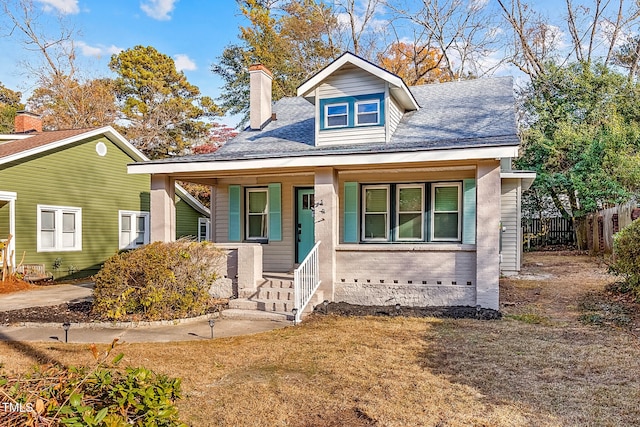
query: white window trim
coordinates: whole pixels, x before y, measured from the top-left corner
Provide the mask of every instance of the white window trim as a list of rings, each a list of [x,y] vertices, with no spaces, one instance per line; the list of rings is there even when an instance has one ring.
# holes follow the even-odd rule
[[[370,99],[368,100],[364,100],[356,101],[354,105],[354,111],[355,117],[354,126],[372,126],[379,125],[381,120],[380,113],[380,99]],[[358,106],[361,104],[370,104],[375,103],[377,107],[377,112],[376,110],[377,118],[377,122],[373,123],[359,123],[359,119]],[[374,114],[371,112],[366,113],[361,114]]]
[[[148,244],[150,240],[150,213],[142,211],[135,211],[119,210],[118,215],[118,233],[119,249],[133,249]],[[122,216],[127,215],[132,217],[132,228],[130,232],[129,244],[123,245],[121,236],[123,231],[122,228]],[[145,219],[144,241],[142,245],[138,245],[134,242],[137,236],[137,221],[139,217],[144,217]]]
[[[385,242],[390,240],[390,214],[391,216],[390,207],[390,185],[362,185],[362,201],[361,236],[363,242]],[[387,196],[386,204],[387,208],[386,215],[385,238],[368,238],[365,233],[365,220],[367,212],[366,211],[366,189],[381,189],[383,188],[387,190],[386,196]]]
[[[61,252],[82,251],[82,209],[77,207],[45,205],[37,205],[37,252]],[[41,215],[42,211],[54,211],[55,219],[56,226],[54,239],[56,245],[52,248],[46,248],[42,246],[41,227]],[[63,222],[62,217],[63,213],[70,213],[74,214],[75,224],[75,228],[74,245],[71,247],[62,247],[62,228]]]
[[[210,232],[211,222],[209,218],[203,217],[199,217],[198,220],[198,234],[197,236],[198,242],[206,241],[210,241]],[[205,234],[204,239],[201,233],[201,228],[204,223],[205,227]]]
[[[443,241],[452,242],[461,241],[462,223],[462,183],[458,182],[440,182],[431,184],[431,211],[430,220],[431,226],[430,235],[431,241]],[[440,188],[443,187],[457,187],[458,191],[458,211],[441,211],[437,213],[458,213],[457,238],[434,238],[435,226],[435,194],[436,188]]]
[[[324,109],[324,129],[337,128],[344,128],[349,126],[349,103],[341,102],[342,103],[337,103],[325,104]],[[329,117],[343,116],[343,114],[329,116],[328,111],[329,107],[335,107],[338,106],[346,106],[346,113],[344,114],[346,117],[346,125],[339,125],[329,126]]]
[[[425,228],[424,223],[425,200],[424,193],[425,193],[423,184],[396,184],[396,196],[395,223],[395,241],[405,242],[406,241],[424,241]],[[400,238],[400,234],[399,230],[400,226],[400,220],[399,218],[401,213],[420,213],[421,229],[421,233],[419,238]],[[420,212],[411,211],[401,212],[400,209],[400,193],[402,188],[419,188],[421,191],[421,208]]]
[[[268,188],[246,188],[246,198],[245,221],[245,232],[246,240],[253,241],[261,241],[268,240],[269,232],[269,193]],[[266,236],[253,237],[249,237],[249,231],[250,227],[249,220],[250,215],[249,208],[249,203],[250,193],[256,193],[258,192],[262,192],[266,194],[266,201],[265,212],[260,214],[264,216],[266,223]],[[256,217],[259,214],[255,214]]]

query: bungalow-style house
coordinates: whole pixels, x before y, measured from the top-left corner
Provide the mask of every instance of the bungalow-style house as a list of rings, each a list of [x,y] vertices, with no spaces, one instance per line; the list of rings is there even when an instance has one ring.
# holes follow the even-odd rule
[[[282,99],[271,105],[271,72],[259,64],[250,68],[250,126],[212,154],[130,164],[130,174],[152,174],[152,240],[172,239],[173,182],[179,180],[198,182],[212,186],[210,239],[237,256],[238,307],[266,307],[277,310],[302,310],[311,295],[321,293],[320,299],[370,305],[444,306],[457,305],[499,309],[499,274],[519,271],[521,246],[519,206],[521,193],[533,180],[536,174],[511,171],[511,159],[517,156],[520,142],[517,133],[512,78],[504,77],[408,87],[398,76],[347,52],[298,87],[298,96]],[[260,282],[262,275],[295,271],[295,293],[273,291],[274,281]],[[272,300],[283,296],[292,302],[280,306]]]
[[[18,264],[43,265],[42,272],[58,278],[69,276],[84,276],[96,273],[106,259],[120,250],[137,247],[150,241],[150,177],[127,174],[127,163],[149,160],[115,130],[109,126],[91,129],[43,131],[39,116],[26,112],[18,112],[14,134],[0,135],[0,239],[8,243],[9,264],[15,268]],[[198,236],[201,227],[205,233],[210,211],[180,187],[176,185],[174,238],[185,236]]]

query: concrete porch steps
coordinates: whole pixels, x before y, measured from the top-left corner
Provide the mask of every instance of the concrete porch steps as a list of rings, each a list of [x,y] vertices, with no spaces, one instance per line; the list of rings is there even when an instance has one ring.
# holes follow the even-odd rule
[[[264,280],[257,286],[257,291],[252,295],[247,298],[240,298],[229,300],[229,309],[225,310],[221,313],[222,317],[240,319],[262,319],[285,320],[294,320],[291,311],[293,309],[294,291],[293,280],[286,276],[282,275],[277,277],[271,277]],[[312,311],[314,306],[322,301],[322,292],[318,292],[314,297],[307,307],[302,316],[306,315]]]

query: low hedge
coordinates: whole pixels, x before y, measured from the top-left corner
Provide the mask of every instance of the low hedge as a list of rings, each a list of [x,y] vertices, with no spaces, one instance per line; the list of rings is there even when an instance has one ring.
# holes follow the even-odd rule
[[[610,271],[619,276],[623,276],[624,280],[621,289],[626,292],[631,292],[635,295],[636,299],[640,299],[640,219],[637,219],[614,235],[614,261],[610,266]]]
[[[213,302],[208,292],[211,285],[217,278],[226,261],[226,256],[224,252],[214,247],[211,243],[180,240],[169,243],[155,242],[137,249],[117,254],[107,260],[95,279],[93,312],[104,319],[115,320],[165,320],[203,315]]]

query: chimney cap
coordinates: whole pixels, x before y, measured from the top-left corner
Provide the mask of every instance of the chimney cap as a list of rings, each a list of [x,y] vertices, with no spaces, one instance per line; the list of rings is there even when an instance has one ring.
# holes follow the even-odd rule
[[[260,63],[255,63],[257,64],[252,64],[249,68],[249,72],[258,71],[263,71],[272,78],[273,78],[273,74],[272,73],[267,67]]]
[[[26,110],[18,110],[20,111],[16,111],[16,115],[28,115],[36,118],[40,118],[43,117],[39,114]]]

